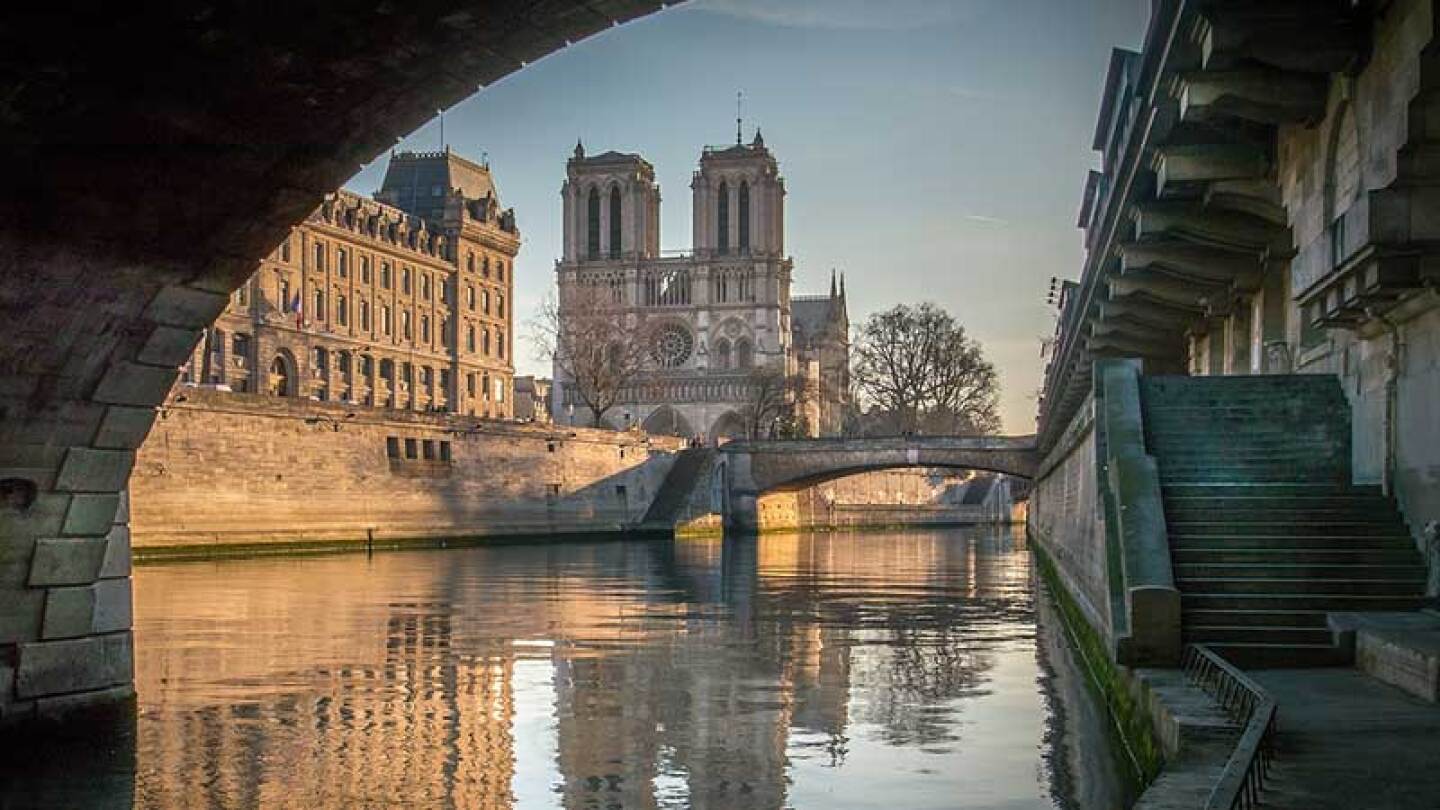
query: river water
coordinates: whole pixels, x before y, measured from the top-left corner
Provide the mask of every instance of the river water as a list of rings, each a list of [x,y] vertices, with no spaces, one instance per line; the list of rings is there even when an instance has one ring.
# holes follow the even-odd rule
[[[1129,783],[1111,750],[1103,709],[1078,672],[1019,532],[994,527],[913,532],[774,536],[745,539],[532,544],[396,553],[146,565],[134,571],[138,709],[75,738],[39,744],[12,761],[3,806],[543,808],[1102,808],[1123,806]]]

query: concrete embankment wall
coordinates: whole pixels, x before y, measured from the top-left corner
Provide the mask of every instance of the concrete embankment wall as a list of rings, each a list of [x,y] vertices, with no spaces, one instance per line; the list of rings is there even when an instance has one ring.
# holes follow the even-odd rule
[[[300,543],[334,544],[401,541],[484,536],[617,531],[642,517],[683,443],[673,438],[565,427],[485,421],[471,417],[351,408],[340,405],[181,388],[168,402],[140,451],[130,482],[132,540],[136,550]]]

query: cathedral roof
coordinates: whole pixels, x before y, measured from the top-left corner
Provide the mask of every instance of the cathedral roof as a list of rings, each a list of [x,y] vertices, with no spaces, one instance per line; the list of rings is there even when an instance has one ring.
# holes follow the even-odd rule
[[[848,320],[844,298],[840,296],[818,295],[820,296],[794,296],[791,300],[791,314],[792,332],[804,338],[818,337],[837,328],[842,336],[848,327]]]

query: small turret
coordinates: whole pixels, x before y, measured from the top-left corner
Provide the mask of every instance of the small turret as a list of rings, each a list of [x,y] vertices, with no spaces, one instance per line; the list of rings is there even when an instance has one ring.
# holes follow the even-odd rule
[[[585,152],[582,141],[577,138],[577,142],[573,154],[575,159],[583,159],[585,156]]]

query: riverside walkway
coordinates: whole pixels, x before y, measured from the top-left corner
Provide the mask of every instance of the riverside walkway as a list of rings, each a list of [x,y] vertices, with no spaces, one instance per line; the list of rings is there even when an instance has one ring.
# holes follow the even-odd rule
[[[1253,670],[1247,673],[1268,690],[1278,703],[1277,756],[1259,806],[1273,810],[1435,810],[1440,802],[1440,705],[1424,701],[1353,668]]]

